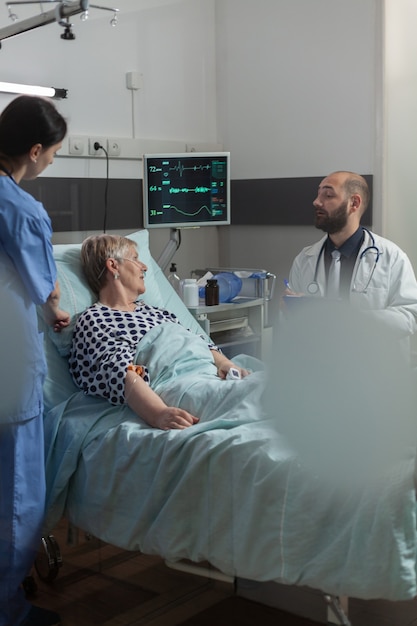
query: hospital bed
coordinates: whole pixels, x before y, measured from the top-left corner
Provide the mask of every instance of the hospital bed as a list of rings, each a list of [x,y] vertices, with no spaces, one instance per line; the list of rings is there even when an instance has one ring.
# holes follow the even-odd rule
[[[54,245],[63,309],[69,311],[73,320],[71,327],[56,335],[44,325],[40,312],[49,372],[45,385],[45,422],[47,495],[46,536],[64,516],[72,525],[123,549],[159,555],[172,564],[185,559],[197,564],[203,562],[227,577],[258,581],[272,581],[322,590],[327,600],[341,596],[403,600],[413,598],[417,593],[416,558],[417,543],[414,477],[414,446],[373,489],[363,488],[351,498],[340,499],[339,494],[315,478],[279,431],[279,406],[273,416],[263,408],[264,378],[262,363],[248,356],[235,359],[254,373],[242,381],[208,380],[203,387],[196,378],[195,367],[185,363],[177,374],[168,361],[180,352],[194,350],[194,343],[183,345],[175,336],[161,335],[163,349],[157,347],[157,337],[151,336],[148,343],[149,359],[166,363],[160,385],[168,384],[167,400],[186,402],[187,408],[201,417],[200,423],[183,431],[160,431],[149,427],[127,407],[114,407],[104,400],[84,395],[73,385],[66,362],[75,317],[95,300],[82,275],[79,257],[80,244]],[[204,332],[166,280],[150,253],[146,229],[129,235],[138,245],[139,257],[147,266],[145,302],[172,310],[196,336]],[[198,370],[198,347],[195,356]]]

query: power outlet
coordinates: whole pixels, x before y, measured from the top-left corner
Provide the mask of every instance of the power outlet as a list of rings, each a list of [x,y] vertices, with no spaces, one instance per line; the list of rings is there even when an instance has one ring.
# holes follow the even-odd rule
[[[108,144],[107,148],[109,157],[117,157],[121,155],[121,143],[119,140],[115,139],[108,139]]]
[[[69,142],[68,146],[69,154],[75,156],[83,156],[85,149],[85,138],[78,136],[69,136]]]
[[[105,156],[105,152],[101,149],[99,148],[97,149],[93,146],[97,143],[105,149],[107,149],[107,139],[102,137],[89,137],[88,142],[88,147],[89,155],[92,156]]]

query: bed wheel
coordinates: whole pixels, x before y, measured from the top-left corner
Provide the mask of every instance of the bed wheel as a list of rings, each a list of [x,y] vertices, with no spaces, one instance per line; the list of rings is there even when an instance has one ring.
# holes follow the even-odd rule
[[[46,537],[42,537],[40,550],[36,558],[34,565],[37,573],[40,579],[46,582],[52,582],[57,577],[59,570],[62,565],[62,558],[58,544],[52,534]]]
[[[33,576],[31,575],[27,575],[29,576],[26,576],[22,583],[22,586],[26,596],[30,597],[35,595],[37,591],[37,585],[35,580]]]

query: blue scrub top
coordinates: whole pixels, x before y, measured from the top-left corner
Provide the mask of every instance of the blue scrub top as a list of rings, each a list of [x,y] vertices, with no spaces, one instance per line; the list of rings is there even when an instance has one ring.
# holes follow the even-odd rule
[[[51,220],[42,205],[22,189],[9,176],[0,176],[0,303],[0,384],[0,393],[5,402],[0,405],[0,423],[11,422],[21,422],[41,414],[43,408],[42,391],[46,368],[43,346],[43,337],[38,328],[36,305],[45,303],[55,286],[57,273],[53,256]]]

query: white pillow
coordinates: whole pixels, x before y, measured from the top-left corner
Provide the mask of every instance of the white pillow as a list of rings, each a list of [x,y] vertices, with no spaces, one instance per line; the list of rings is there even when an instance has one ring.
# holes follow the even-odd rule
[[[81,244],[62,244],[54,246],[54,255],[57,267],[61,293],[60,307],[71,314],[71,325],[60,333],[56,333],[44,323],[41,307],[38,307],[40,328],[45,334],[44,346],[48,369],[47,375],[44,385],[44,400],[46,412],[61,402],[66,400],[75,392],[79,391],[73,382],[69,371],[67,357],[70,351],[75,324],[79,314],[97,299],[89,288],[81,267],[80,254]],[[126,236],[137,244],[139,257],[148,267],[145,282],[146,290],[141,298],[151,305],[168,310],[176,314],[183,325],[197,334],[206,336],[198,322],[193,317],[172,287],[156,262],[151,256],[149,248],[149,235],[147,230],[142,230]]]

